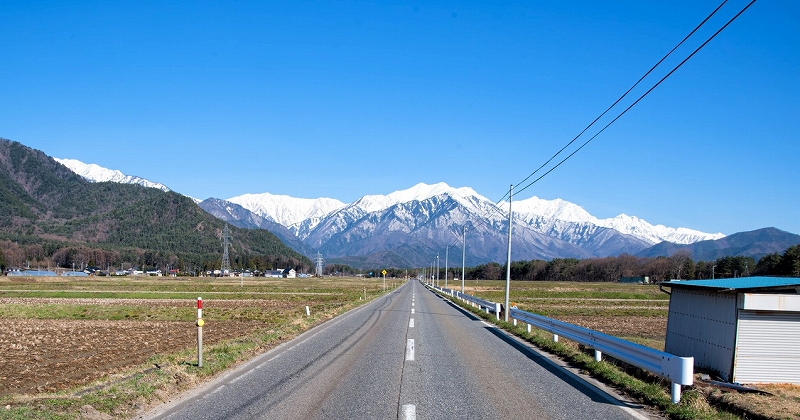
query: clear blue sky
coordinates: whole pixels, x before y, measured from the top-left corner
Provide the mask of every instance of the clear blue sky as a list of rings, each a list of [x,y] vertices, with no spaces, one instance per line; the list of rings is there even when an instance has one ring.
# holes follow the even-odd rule
[[[61,158],[74,158],[159,182],[199,199],[265,192],[308,198],[324,196],[350,202],[365,194],[386,194],[422,182],[471,187],[492,200],[500,200],[510,184],[518,183],[583,129],[718,5],[720,0],[636,1],[466,1],[412,3],[361,1],[110,2],[6,0],[0,6],[0,135]],[[630,213],[653,223],[727,234],[771,226],[800,234],[800,56],[800,2],[760,0],[632,110],[561,167],[517,196],[568,199],[601,218]],[[732,0],[676,57],[682,59],[748,2]]]

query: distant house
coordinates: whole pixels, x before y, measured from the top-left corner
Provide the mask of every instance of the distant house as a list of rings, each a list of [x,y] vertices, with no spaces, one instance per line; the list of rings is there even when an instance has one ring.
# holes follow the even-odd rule
[[[282,278],[283,276],[283,270],[266,270],[264,274],[265,277],[274,278]]]
[[[295,270],[292,268],[288,268],[282,271],[282,277],[287,278],[296,278],[296,270]]]
[[[680,356],[693,356],[696,366],[714,371],[726,381],[744,383],[789,383],[800,384],[800,318],[800,278],[756,277],[726,279],[681,281],[677,280],[662,283],[662,287],[670,287],[670,298],[665,351]]]

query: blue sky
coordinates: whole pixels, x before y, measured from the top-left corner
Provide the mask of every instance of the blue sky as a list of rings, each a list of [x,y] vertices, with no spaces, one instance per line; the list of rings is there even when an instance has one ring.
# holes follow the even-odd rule
[[[421,182],[468,186],[495,201],[575,136],[715,8],[720,1],[455,1],[451,2],[291,1],[150,2],[4,1],[0,6],[0,137],[18,141],[54,157],[78,159],[162,183],[179,192],[201,199],[264,192],[310,198],[325,196],[350,202],[365,194],[387,194]],[[761,0],[752,7],[640,103],[561,167],[514,198],[560,198],[579,204],[597,217],[612,217],[622,212],[654,223],[727,234],[771,226],[799,234],[800,128],[800,2]],[[631,95],[638,97],[748,2],[730,0],[714,20]]]

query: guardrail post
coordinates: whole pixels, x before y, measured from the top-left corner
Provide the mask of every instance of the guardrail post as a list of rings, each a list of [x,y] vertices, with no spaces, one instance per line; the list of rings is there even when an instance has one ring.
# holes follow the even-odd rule
[[[556,344],[559,340],[559,336],[557,334],[553,334],[553,342],[556,342]]]
[[[602,352],[598,350],[595,350],[594,353],[594,357],[597,362],[600,362],[602,358]]]
[[[530,333],[531,333],[532,329],[532,327],[530,323],[528,323],[527,326],[527,332]]]
[[[681,396],[681,385],[675,382],[671,382],[671,397],[672,403],[677,404],[680,402]]]

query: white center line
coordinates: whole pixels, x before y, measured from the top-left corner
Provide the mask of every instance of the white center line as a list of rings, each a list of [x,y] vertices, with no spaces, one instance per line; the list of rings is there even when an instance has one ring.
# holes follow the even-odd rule
[[[413,314],[415,313],[415,309],[413,307],[411,310],[412,315]]]
[[[414,339],[408,339],[407,341],[406,354],[406,361],[414,361],[415,357],[414,343]]]
[[[403,412],[403,420],[416,420],[415,405],[411,404],[407,404],[402,406]]]
[[[410,318],[409,327],[409,328],[413,328],[414,326],[414,318]]]

